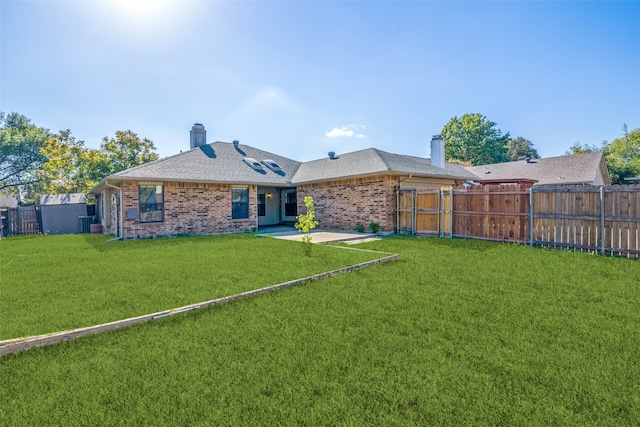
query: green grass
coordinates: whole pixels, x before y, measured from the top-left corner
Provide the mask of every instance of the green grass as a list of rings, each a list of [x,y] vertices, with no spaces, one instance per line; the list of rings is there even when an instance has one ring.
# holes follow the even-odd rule
[[[0,421],[3,425],[423,425],[491,425],[634,426],[640,418],[640,327],[640,263],[632,260],[599,257],[486,242],[459,240],[392,238],[359,246],[401,254],[401,260],[262,296],[2,358],[0,362]]]
[[[381,257],[377,254],[315,246],[311,257],[302,256],[302,244],[246,235],[189,237],[135,241],[107,242],[109,236],[97,235],[26,236],[0,240],[0,314],[0,339],[5,339],[53,332],[88,326],[156,312],[276,284]]]

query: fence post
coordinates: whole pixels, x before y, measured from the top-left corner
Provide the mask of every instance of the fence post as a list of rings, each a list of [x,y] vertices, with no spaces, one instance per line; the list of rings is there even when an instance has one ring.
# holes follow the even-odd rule
[[[449,238],[452,238],[453,234],[453,195],[454,193],[453,189],[448,190],[450,194],[449,213],[449,226],[450,224]]]
[[[440,205],[439,209],[440,213],[440,217],[439,226],[440,230],[439,237],[444,237],[445,221],[445,216],[446,212],[445,205],[445,190],[440,190]]]
[[[399,198],[400,190],[398,189],[396,189],[396,234],[399,234],[399,226],[400,208],[400,202]]]
[[[530,246],[533,246],[533,242],[534,222],[534,188],[533,186],[529,188],[530,196],[530,225],[529,229],[530,235]]]
[[[411,189],[411,207],[410,211],[411,223],[411,236],[415,235],[415,206],[414,189]]]
[[[600,247],[600,251],[603,255],[605,251],[605,217],[604,190],[604,186],[600,186],[600,232],[601,236]]]

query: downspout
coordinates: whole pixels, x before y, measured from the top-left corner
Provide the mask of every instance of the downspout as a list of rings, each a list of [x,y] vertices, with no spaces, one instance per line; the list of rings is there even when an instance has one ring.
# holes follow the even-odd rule
[[[109,184],[107,180],[105,180],[105,185],[112,188],[116,189],[119,193],[119,202],[120,214],[118,220],[119,223],[118,228],[120,232],[121,236],[116,236],[115,240],[119,239],[123,239],[123,206],[122,204],[123,200],[122,192],[122,188]]]

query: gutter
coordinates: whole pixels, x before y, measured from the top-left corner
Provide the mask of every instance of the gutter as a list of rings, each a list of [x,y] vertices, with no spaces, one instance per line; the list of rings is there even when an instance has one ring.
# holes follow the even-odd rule
[[[116,236],[116,238],[111,240],[123,239],[123,207],[122,203],[123,201],[122,188],[115,186],[111,184],[105,178],[105,185],[114,189],[118,190],[119,194],[119,202],[120,214],[118,218],[118,222],[117,227],[120,232],[121,236]]]

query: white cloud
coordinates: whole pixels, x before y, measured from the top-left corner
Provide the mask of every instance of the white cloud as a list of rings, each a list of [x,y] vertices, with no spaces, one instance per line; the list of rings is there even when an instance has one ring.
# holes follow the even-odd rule
[[[354,135],[354,131],[350,130],[345,127],[341,128],[333,128],[330,132],[326,132],[326,136],[330,138],[341,137],[351,137]]]
[[[351,125],[344,126],[340,128],[333,128],[332,130],[325,133],[327,137],[332,138],[342,137],[346,137],[351,138],[349,137],[363,138],[367,136],[362,133],[357,134],[352,128],[360,128],[364,129],[366,127],[363,125],[357,125],[349,124]]]

